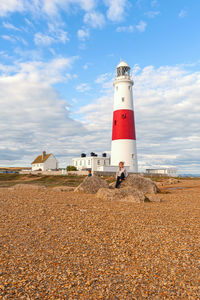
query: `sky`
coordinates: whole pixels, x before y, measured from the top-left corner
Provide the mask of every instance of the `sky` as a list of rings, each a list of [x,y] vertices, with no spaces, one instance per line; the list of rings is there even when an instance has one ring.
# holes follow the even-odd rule
[[[29,166],[36,156],[44,150],[55,155],[62,167],[70,166],[72,157],[77,157],[83,152],[87,153],[94,152],[99,154],[110,151],[111,145],[112,112],[113,104],[113,81],[115,77],[116,67],[120,60],[124,60],[130,65],[134,83],[133,90],[139,169],[142,173],[146,168],[167,167],[178,167],[178,173],[200,173],[200,21],[200,0],[44,0],[0,0],[0,166]]]

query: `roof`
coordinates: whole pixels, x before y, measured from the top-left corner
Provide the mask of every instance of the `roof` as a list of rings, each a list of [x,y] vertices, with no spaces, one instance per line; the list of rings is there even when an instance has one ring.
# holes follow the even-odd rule
[[[128,67],[130,66],[124,61],[121,61],[118,65],[117,68],[125,66]]]
[[[42,155],[39,155],[31,164],[43,163],[50,157],[51,153],[50,154],[46,154],[44,158],[45,159],[42,159]]]

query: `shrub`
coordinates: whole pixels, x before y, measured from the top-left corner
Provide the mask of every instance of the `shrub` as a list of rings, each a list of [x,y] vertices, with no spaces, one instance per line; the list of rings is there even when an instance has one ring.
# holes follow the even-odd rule
[[[77,171],[77,168],[74,166],[67,166],[66,170],[67,168],[67,171]]]

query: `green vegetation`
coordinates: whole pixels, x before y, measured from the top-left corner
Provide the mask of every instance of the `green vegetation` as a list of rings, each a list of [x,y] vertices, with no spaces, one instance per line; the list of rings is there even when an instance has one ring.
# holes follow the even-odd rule
[[[68,165],[70,166],[67,166],[66,170],[69,171],[77,171],[77,168],[74,166]]]
[[[63,186],[68,186],[75,187],[79,185],[83,180],[86,176],[66,175],[68,176],[58,175],[55,176],[51,175],[35,175],[29,174],[25,175],[21,174],[0,174],[0,187],[9,187],[18,184],[33,184],[40,185],[48,187]]]

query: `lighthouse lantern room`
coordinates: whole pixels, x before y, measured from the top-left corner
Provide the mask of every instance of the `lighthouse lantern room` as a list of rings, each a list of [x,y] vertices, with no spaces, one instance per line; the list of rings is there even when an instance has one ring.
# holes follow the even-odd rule
[[[112,134],[111,157],[111,166],[117,166],[122,160],[127,168],[132,172],[138,172],[137,156],[136,147],[136,139],[135,126],[134,113],[133,98],[132,91],[133,81],[130,74],[130,67],[126,62],[122,61],[117,67],[117,75],[113,84],[114,86],[114,97],[113,120]]]

